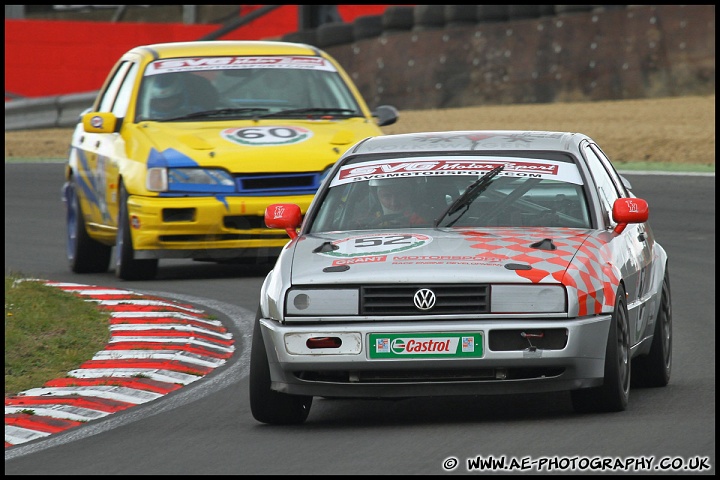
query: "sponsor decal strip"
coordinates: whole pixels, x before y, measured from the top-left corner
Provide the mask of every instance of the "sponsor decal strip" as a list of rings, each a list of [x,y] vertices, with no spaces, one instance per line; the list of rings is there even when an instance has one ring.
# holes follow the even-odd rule
[[[441,333],[422,333],[410,334],[406,333],[398,334],[391,333],[369,334],[369,346],[368,350],[370,359],[426,358],[449,357],[456,358],[460,357],[475,358],[480,358],[484,355],[483,342],[483,332],[445,332]]]

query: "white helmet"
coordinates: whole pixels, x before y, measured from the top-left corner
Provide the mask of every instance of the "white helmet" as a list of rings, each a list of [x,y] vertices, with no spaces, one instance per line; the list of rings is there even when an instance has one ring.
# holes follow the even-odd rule
[[[158,75],[152,83],[150,90],[150,98],[155,99],[160,99],[169,98],[182,93],[182,83],[177,75],[165,74],[163,75]]]

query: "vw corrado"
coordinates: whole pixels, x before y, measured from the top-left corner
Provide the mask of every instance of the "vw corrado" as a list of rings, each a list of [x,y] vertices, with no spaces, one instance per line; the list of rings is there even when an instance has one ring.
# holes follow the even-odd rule
[[[397,109],[384,105],[371,112],[346,72],[326,53],[308,45],[263,41],[205,41],[138,46],[125,53],[111,70],[92,107],[82,115],[72,137],[63,195],[67,208],[67,255],[71,270],[77,273],[105,272],[113,262],[116,275],[122,279],[150,279],[156,276],[159,258],[187,258],[202,261],[242,261],[275,257],[288,239],[284,231],[268,231],[263,223],[264,210],[269,203],[292,202],[306,210],[324,175],[346,149],[363,138],[382,134],[380,127],[397,121]]]
[[[263,283],[252,343],[250,378],[250,407],[255,420],[273,425],[305,422],[314,397],[396,397],[569,391],[576,412],[621,411],[627,407],[631,382],[635,386],[666,386],[671,374],[671,297],[667,253],[656,241],[648,221],[648,203],[631,193],[630,186],[592,139],[578,133],[527,131],[458,131],[379,136],[361,141],[346,152],[325,179],[305,216],[298,205],[283,203],[268,206],[264,220],[269,228],[285,229],[291,238]]]

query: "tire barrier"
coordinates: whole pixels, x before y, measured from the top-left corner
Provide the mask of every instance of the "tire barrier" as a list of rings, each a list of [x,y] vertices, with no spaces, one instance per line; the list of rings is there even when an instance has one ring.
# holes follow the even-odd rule
[[[354,40],[361,40],[367,38],[372,38],[380,36],[383,32],[382,15],[369,15],[356,18],[352,24],[353,28]]]
[[[383,31],[387,34],[412,30],[414,23],[414,6],[396,5],[390,5],[385,11],[382,16]]]

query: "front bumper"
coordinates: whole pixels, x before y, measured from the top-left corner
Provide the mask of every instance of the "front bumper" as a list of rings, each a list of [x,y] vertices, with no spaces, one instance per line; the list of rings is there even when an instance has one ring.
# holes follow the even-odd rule
[[[284,230],[270,229],[264,225],[264,209],[270,204],[282,201],[296,203],[305,211],[312,197],[307,195],[284,197],[235,197],[218,195],[205,197],[149,197],[131,196],[128,201],[128,211],[130,216],[131,232],[136,259],[167,258],[222,259],[240,258],[248,255],[248,251],[276,256],[290,239]]]
[[[561,391],[598,386],[603,383],[606,345],[611,317],[607,315],[570,320],[534,321],[493,320],[425,322],[395,322],[344,324],[283,325],[273,320],[261,319],[260,324],[269,363],[273,390],[289,394],[336,397],[394,397],[448,395],[477,395]],[[449,333],[454,332],[483,332],[482,358],[444,357],[370,359],[371,334],[404,334]],[[510,347],[492,351],[488,340],[495,332],[554,331],[566,329],[568,339],[561,348],[540,348]],[[340,338],[342,346],[335,348],[308,349],[304,346],[308,338],[326,338]]]

